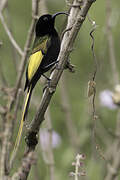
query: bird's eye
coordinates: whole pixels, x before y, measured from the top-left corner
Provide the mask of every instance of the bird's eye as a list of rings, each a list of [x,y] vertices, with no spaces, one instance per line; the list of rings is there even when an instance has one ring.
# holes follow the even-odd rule
[[[46,17],[44,17],[43,20],[46,21],[49,19]]]

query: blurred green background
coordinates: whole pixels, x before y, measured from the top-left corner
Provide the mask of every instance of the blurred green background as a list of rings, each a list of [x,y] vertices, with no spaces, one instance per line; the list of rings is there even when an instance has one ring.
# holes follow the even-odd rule
[[[84,168],[86,172],[86,177],[80,177],[80,179],[97,180],[103,180],[106,173],[106,162],[101,158],[99,153],[95,149],[95,145],[92,133],[93,129],[92,110],[91,104],[87,97],[87,85],[89,80],[91,80],[94,70],[94,63],[92,55],[91,46],[92,41],[89,34],[92,28],[91,22],[90,24],[87,17],[78,35],[74,45],[74,49],[70,55],[71,63],[75,65],[75,73],[71,73],[67,70],[65,70],[66,86],[70,104],[72,120],[76,128],[79,145],[76,150],[71,145],[65,121],[66,119],[61,107],[61,98],[60,87],[58,84],[57,90],[51,101],[50,108],[53,129],[61,136],[61,145],[57,148],[53,150],[55,161],[55,171],[56,179],[58,180],[73,179],[69,177],[69,173],[74,170],[72,163],[74,160],[77,153],[81,153],[86,155],[86,158],[84,162]],[[96,79],[97,87],[97,91],[95,103],[96,103],[96,113],[101,117],[96,123],[96,132],[99,128],[99,123],[101,123],[105,130],[111,129],[111,131],[114,131],[116,123],[116,114],[117,110],[110,110],[104,107],[100,106],[99,97],[99,92],[105,89],[113,89],[112,74],[109,59],[108,44],[106,34],[106,1],[102,0],[93,4],[89,12],[90,18],[95,21],[98,26],[94,33],[95,43],[95,52],[98,63],[98,70]],[[19,1],[13,0],[8,2],[8,8],[3,12],[6,20],[10,26],[14,37],[23,50],[31,20],[31,1]],[[16,80],[17,74],[14,63],[11,45],[2,25],[0,24],[0,40],[3,44],[0,50],[0,64],[1,66],[9,87],[14,87]],[[120,63],[119,59],[120,55],[119,46],[120,24],[118,20],[120,16],[119,5],[120,7],[120,1],[112,1],[112,12],[111,21],[113,21],[112,30],[114,42],[117,67],[119,67]],[[48,166],[45,164],[39,144],[37,148],[38,157],[37,161],[37,165],[33,166],[28,179],[30,180],[35,179],[36,170],[40,179],[49,180]],[[50,0],[46,3],[50,14],[60,11],[67,11],[69,6],[66,6],[64,0]],[[106,145],[102,136],[102,132],[97,134],[97,143],[100,145],[103,155],[106,151]],[[60,34],[65,20],[65,16],[56,17],[56,28]],[[35,88],[33,97],[38,97],[39,100],[42,95],[43,84],[38,82]],[[16,160],[16,168],[20,162],[25,143],[23,137],[19,152],[19,156]],[[28,117],[31,121],[37,109],[31,106]],[[18,122],[20,121],[22,105],[24,97],[22,95],[21,102],[21,108],[18,114]],[[3,105],[7,102],[5,101],[0,94],[0,100]],[[17,62],[19,68],[20,59],[18,55]],[[18,124],[14,135],[16,137],[18,129]],[[42,127],[46,126],[44,120]],[[8,21],[7,14],[9,14],[9,23]]]

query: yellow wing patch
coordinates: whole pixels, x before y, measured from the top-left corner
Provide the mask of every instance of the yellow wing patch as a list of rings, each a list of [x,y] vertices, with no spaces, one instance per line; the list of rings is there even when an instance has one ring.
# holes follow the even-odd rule
[[[30,81],[36,72],[42,60],[43,56],[42,51],[39,51],[31,55],[29,59],[28,70],[28,80]]]

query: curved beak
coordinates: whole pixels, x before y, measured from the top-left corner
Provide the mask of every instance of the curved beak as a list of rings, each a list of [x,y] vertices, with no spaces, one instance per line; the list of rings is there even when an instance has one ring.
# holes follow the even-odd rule
[[[69,14],[65,12],[58,12],[52,15],[52,19],[53,19],[57,18],[55,17],[62,14],[64,14],[68,16],[69,16]]]

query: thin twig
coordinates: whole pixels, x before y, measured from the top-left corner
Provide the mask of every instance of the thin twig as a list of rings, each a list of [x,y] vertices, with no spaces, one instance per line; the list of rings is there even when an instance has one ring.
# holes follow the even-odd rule
[[[16,84],[15,90],[12,100],[10,104],[9,111],[11,111],[13,106],[16,101],[18,92],[21,84],[21,82],[25,68],[26,63],[27,59],[30,46],[33,38],[34,28],[36,21],[36,19],[34,18],[32,18],[32,21],[29,29],[27,38],[24,49],[24,54],[21,59],[21,63],[19,71],[18,78]],[[33,0],[32,3],[32,16],[34,17],[38,15],[38,6],[39,0]],[[13,159],[12,159],[10,163],[10,168],[12,167]],[[15,153],[14,157],[15,159],[15,155],[16,155]]]
[[[38,6],[39,0],[35,0],[33,4],[34,4],[34,8],[33,9],[34,11],[32,13],[32,18],[33,16],[32,21],[30,27],[28,31],[28,34],[24,48],[24,53],[21,59],[21,62],[18,75],[17,81],[15,87],[15,91],[12,101],[10,105],[10,110],[11,110],[15,102],[18,91],[20,87],[22,78],[24,73],[25,67],[27,60],[28,54],[30,47],[30,46],[32,42],[34,30],[35,25],[36,21],[35,15],[36,17],[38,14]]]
[[[19,55],[16,50],[14,46],[11,44],[10,48],[11,46],[12,57],[12,61],[13,59],[15,73],[17,74],[18,70],[18,64],[19,60],[18,62],[19,58]],[[7,4],[6,9],[6,11],[4,12],[7,18],[6,17],[6,21],[8,25],[8,27],[11,33],[13,34],[13,31],[12,28],[13,30],[12,26],[13,28],[12,23],[13,23],[11,15],[9,11],[9,7]]]
[[[114,79],[110,81],[114,83],[113,85],[116,85],[120,83],[119,78],[118,67],[117,69],[116,60],[115,53],[114,48],[115,50],[114,46],[114,42],[112,34],[112,28],[110,22],[112,8],[111,7],[111,3],[113,3],[109,0],[106,0],[106,35],[108,42],[109,57],[112,73],[112,77],[110,77]]]
[[[4,28],[6,33],[8,36],[10,40],[10,41],[20,55],[23,56],[23,52],[13,37],[13,36],[8,27],[6,23],[5,24],[5,20],[1,12],[0,13],[0,19],[2,24]]]
[[[89,20],[93,27],[90,33],[90,34],[92,40],[91,49],[93,57],[94,63],[95,68],[94,71],[92,79],[92,81],[89,81],[88,85],[89,85],[88,93],[88,97],[92,95],[92,100],[93,116],[93,136],[96,148],[96,149],[98,152],[101,158],[105,160],[106,162],[106,159],[102,151],[100,146],[97,142],[96,137],[96,121],[98,118],[98,116],[96,114],[95,97],[96,99],[96,82],[95,82],[98,66],[98,64],[97,59],[95,53],[94,46],[95,42],[94,38],[93,33],[96,29],[97,26],[94,20],[93,22],[92,20],[89,16],[88,14],[87,18],[88,16],[88,20]]]
[[[97,26],[94,20],[93,22],[88,15],[89,22],[90,21],[91,22],[93,27],[90,33],[90,35],[92,39],[91,52],[92,50],[93,57],[95,68],[93,75],[93,78],[92,78],[94,82],[96,76],[98,64],[97,61],[94,48],[94,42],[95,44],[94,40],[95,41],[94,39],[93,32],[96,30]]]
[[[95,103],[96,89],[96,85],[95,80],[98,66],[96,57],[94,47],[94,38],[93,33],[95,30],[97,26],[96,25],[95,21],[92,21],[89,16],[87,16],[89,20],[92,24],[93,27],[91,31],[90,30],[90,35],[92,40],[91,49],[93,57],[94,63],[95,68],[94,71],[92,79],[92,81],[89,81],[88,86],[89,90],[88,88],[88,96],[89,98],[92,94],[93,96],[92,100],[93,112],[93,119],[94,117],[96,112],[95,107]]]
[[[10,120],[11,116],[10,118],[11,115],[10,114],[8,115],[9,117],[6,116],[5,130],[4,131],[2,141],[2,146],[1,155],[0,168],[1,166],[0,171],[0,179],[4,179],[4,177],[8,175],[8,160],[9,156],[8,151],[8,146],[11,145],[7,142],[9,142],[9,129],[11,129],[10,125],[11,126]],[[8,118],[9,120],[9,121],[7,120]]]
[[[0,78],[2,81],[2,83],[4,87],[8,86],[8,83],[4,74],[1,62],[0,63]]]

